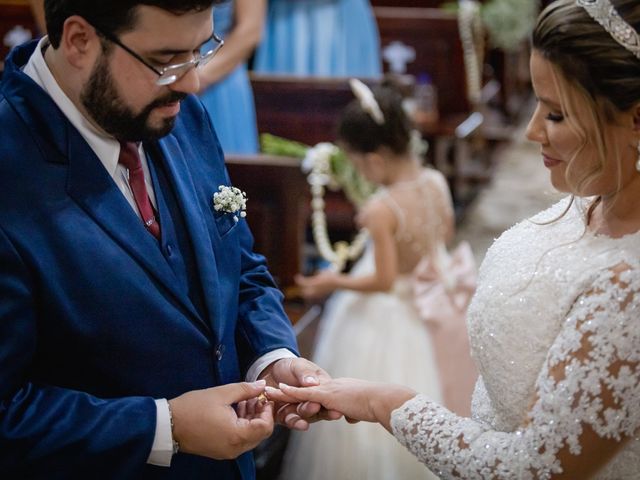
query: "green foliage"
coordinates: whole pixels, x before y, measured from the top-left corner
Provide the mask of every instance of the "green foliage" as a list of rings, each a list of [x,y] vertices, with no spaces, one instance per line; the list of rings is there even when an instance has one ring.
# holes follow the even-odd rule
[[[309,146],[302,143],[280,137],[266,133],[260,134],[261,151],[266,154],[282,156],[287,156],[295,158],[304,158],[309,147]]]
[[[491,44],[496,47],[501,48],[508,51],[519,48],[520,44],[530,35],[534,27],[540,3],[536,0],[491,0],[482,6],[482,19],[489,33]]]
[[[332,156],[330,160],[331,170],[331,174],[336,183],[340,186],[350,202],[357,206],[360,205],[375,192],[376,186],[367,180],[354,168],[353,163],[349,161],[346,155],[341,149],[336,154]]]
[[[533,30],[539,9],[539,0],[489,0],[481,4],[481,15],[483,24],[489,35],[490,44],[494,47],[509,51],[518,49],[523,41],[527,39]],[[442,4],[440,8],[449,12],[458,12],[458,1],[449,1]]]
[[[357,206],[361,205],[376,189],[376,186],[363,178],[348,159],[346,155],[341,149],[337,148],[336,153],[331,156],[329,163],[331,183],[336,189],[342,189],[345,195],[350,202]],[[260,140],[262,152],[266,154],[288,156],[296,158],[305,158],[310,147],[302,143],[265,133],[260,135]],[[306,169],[310,170],[312,166],[306,165]]]

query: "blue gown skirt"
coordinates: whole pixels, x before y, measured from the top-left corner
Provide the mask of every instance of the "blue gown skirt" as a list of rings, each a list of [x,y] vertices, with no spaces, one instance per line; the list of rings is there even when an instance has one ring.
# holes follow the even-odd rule
[[[263,73],[306,76],[345,76],[376,77],[381,75],[380,39],[369,0],[270,0],[267,20],[263,40],[257,50],[253,67],[256,72]]]
[[[203,92],[200,97],[211,118],[222,147],[225,153],[252,154],[258,153],[259,149],[254,99],[247,71],[246,65],[242,64],[226,77]]]

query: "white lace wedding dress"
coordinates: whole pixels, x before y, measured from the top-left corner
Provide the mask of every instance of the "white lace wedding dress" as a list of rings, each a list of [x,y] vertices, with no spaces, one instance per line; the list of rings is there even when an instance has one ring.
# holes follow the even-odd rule
[[[539,224],[558,218],[569,202],[565,200],[530,221],[522,222],[504,233],[489,250],[480,271],[479,287],[468,312],[468,325],[472,350],[481,374],[474,393],[472,419],[458,417],[423,395],[416,396],[392,413],[392,430],[397,439],[442,479],[547,479],[562,471],[561,454],[586,465],[602,452],[593,446],[605,441],[620,447],[593,478],[623,480],[640,478],[640,242],[640,232],[616,239],[585,232],[583,207],[576,202],[560,220],[544,225]]]

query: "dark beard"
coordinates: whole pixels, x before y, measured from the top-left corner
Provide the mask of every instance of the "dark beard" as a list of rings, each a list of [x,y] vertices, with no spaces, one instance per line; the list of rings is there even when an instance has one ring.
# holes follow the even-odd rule
[[[155,128],[148,125],[148,120],[151,112],[154,108],[167,105],[185,99],[187,94],[179,92],[171,92],[166,96],[156,99],[144,108],[140,113],[136,114],[128,107],[124,103],[118,93],[108,66],[108,55],[103,53],[95,66],[87,83],[83,88],[80,95],[80,99],[84,107],[94,122],[106,132],[121,141],[153,141],[166,135],[173,129],[175,122],[175,117],[165,118],[161,126]]]

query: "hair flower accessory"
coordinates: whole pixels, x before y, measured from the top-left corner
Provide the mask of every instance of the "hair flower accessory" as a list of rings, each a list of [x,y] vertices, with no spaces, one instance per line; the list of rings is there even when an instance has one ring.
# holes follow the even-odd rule
[[[246,205],[247,197],[245,192],[235,187],[231,186],[220,185],[218,188],[218,192],[214,193],[213,200],[214,210],[225,213],[233,214],[234,221],[238,221],[241,218],[246,217]]]
[[[373,93],[370,88],[358,79],[352,78],[349,82],[352,91],[354,95],[359,101],[362,109],[369,114],[374,121],[379,125],[383,125],[385,121],[383,113],[380,108],[378,103],[375,98]]]

